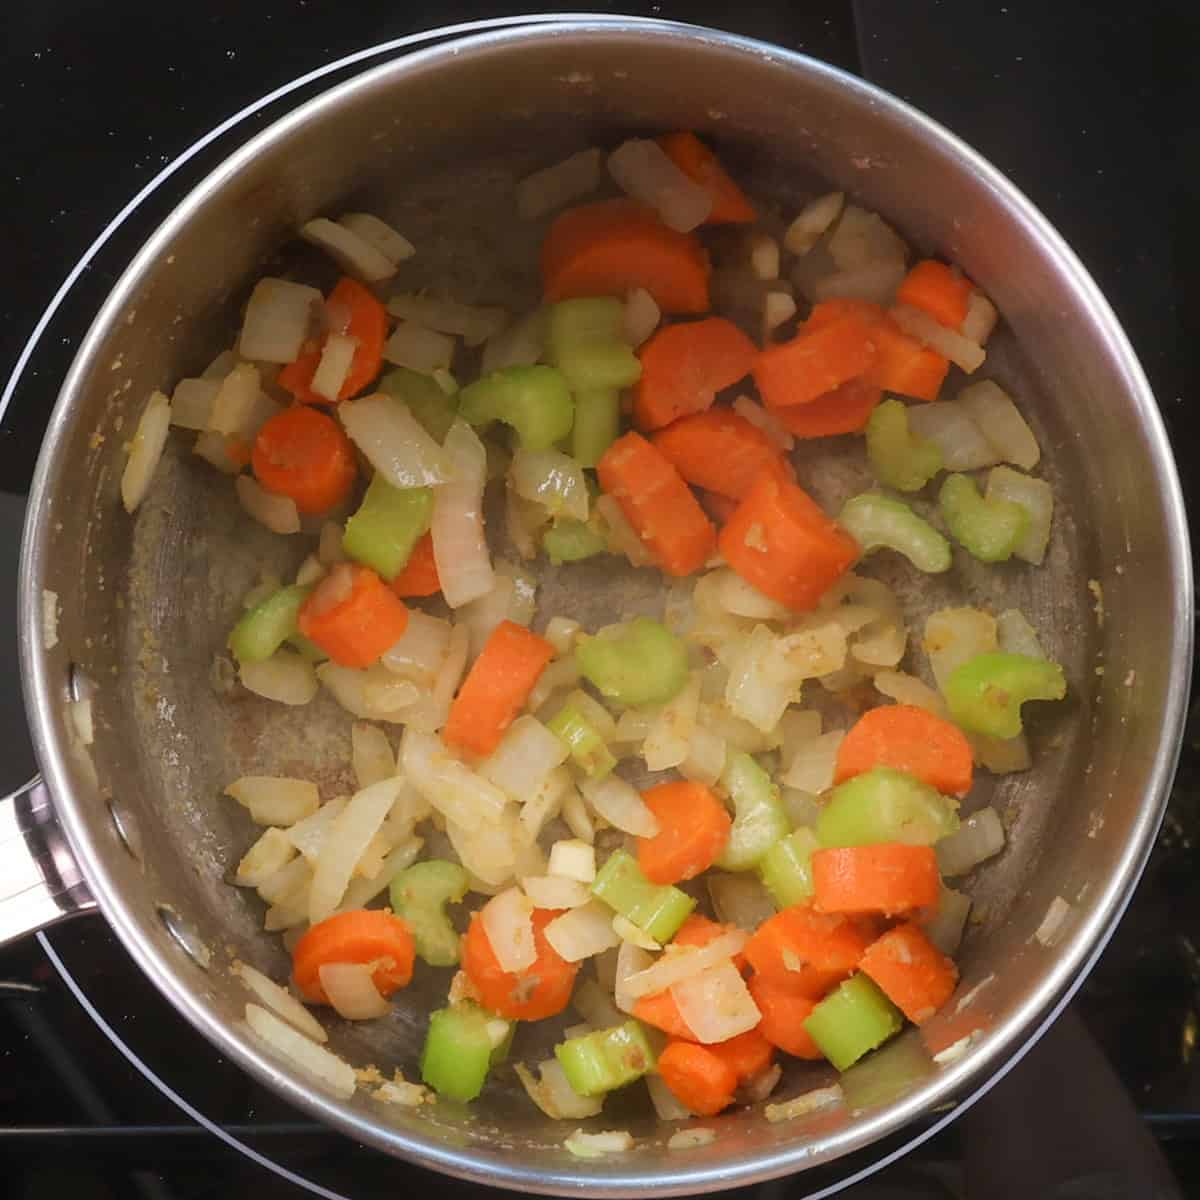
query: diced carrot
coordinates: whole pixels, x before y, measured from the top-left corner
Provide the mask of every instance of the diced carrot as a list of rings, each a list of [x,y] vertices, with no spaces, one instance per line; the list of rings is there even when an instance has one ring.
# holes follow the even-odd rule
[[[803,1022],[822,997],[807,997],[775,983],[763,975],[755,974],[750,979],[747,986],[761,1014],[761,1021],[757,1028],[767,1041],[786,1053],[798,1058],[814,1060],[822,1058],[822,1053],[804,1027]]]
[[[890,318],[874,328],[873,337],[877,352],[876,361],[865,378],[885,391],[925,401],[935,401],[949,369],[949,360],[921,344],[901,331]]]
[[[917,925],[907,922],[891,929],[874,942],[863,955],[859,966],[915,1025],[925,1023],[949,999],[957,983],[958,974],[955,964],[935,947]]]
[[[775,409],[812,402],[840,385],[869,371],[875,362],[877,351],[873,336],[873,325],[860,313],[848,312],[814,327],[806,323],[793,339],[767,347],[759,353],[753,368],[753,375],[764,403]]]
[[[856,967],[869,942],[857,926],[844,917],[817,912],[812,906],[805,904],[785,908],[761,924],[747,944],[745,950],[746,958],[756,973],[783,987],[818,998],[833,985]]]
[[[734,1068],[716,1053],[712,1047],[677,1040],[669,1042],[658,1058],[657,1069],[665,1084],[680,1103],[692,1112],[704,1116],[714,1116],[733,1102],[738,1079]]]
[[[297,405],[268,419],[258,432],[251,455],[253,474],[267,491],[289,496],[302,514],[327,512],[347,497],[355,480],[357,469],[353,445],[336,421],[323,412]]]
[[[702,947],[729,931],[732,927],[713,920],[699,913],[692,912],[671,940],[673,945],[684,946]],[[733,956],[734,964],[740,971],[746,969],[747,963],[744,953],[739,953]]]
[[[389,584],[400,598],[432,596],[440,591],[441,587],[434,556],[431,532],[426,531],[417,541],[404,568]]]
[[[356,564],[341,563],[334,566],[302,604],[298,613],[298,625],[301,633],[326,652],[335,663],[346,667],[363,668],[371,665],[403,635],[409,620],[408,609],[373,570]]]
[[[648,291],[665,314],[698,314],[709,310],[709,260],[697,238],[667,228],[652,210],[626,198],[591,203],[566,210],[553,221],[542,246],[541,267],[545,298],[549,301],[595,296],[623,296],[638,286]]]
[[[851,380],[805,404],[773,409],[773,414],[794,437],[807,439],[858,432],[864,429],[872,413],[883,397],[880,387],[864,378]]]
[[[631,431],[611,444],[597,464],[597,475],[601,488],[616,499],[625,516],[662,569],[671,575],[685,576],[698,570],[710,557],[716,545],[716,532],[692,492],[672,464],[652,444],[639,434]]]
[[[772,598],[795,611],[810,611],[829,587],[840,578],[861,553],[858,544],[799,487],[763,473],[722,529],[717,543],[729,566],[747,581]]]
[[[773,472],[791,482],[791,472],[780,452],[763,431],[731,409],[715,408],[682,418],[655,433],[650,440],[675,467],[687,483],[735,500],[743,498],[764,470]]]
[[[719,526],[724,524],[737,508],[738,501],[712,491],[700,490],[698,498],[701,505],[705,512],[714,523]]]
[[[970,295],[974,285],[957,270],[937,260],[924,260],[915,264],[901,283],[896,296],[897,302],[923,310],[944,326],[956,330],[962,325],[967,313]]]
[[[634,387],[634,420],[639,428],[646,431],[660,428],[690,414],[699,413],[711,407],[718,392],[736,383],[749,373],[759,352],[754,343],[733,322],[721,317],[709,317],[702,320],[665,326],[658,330],[638,352],[643,372]]]
[[[973,760],[971,745],[958,727],[924,709],[911,705],[894,704],[876,707],[863,714],[847,733],[838,750],[834,780],[838,783],[879,766],[891,767],[915,776],[946,795],[963,796],[972,788]]]
[[[713,152],[693,132],[686,131],[661,136],[656,140],[668,156],[683,173],[706,189],[712,197],[713,207],[704,224],[742,224],[755,222],[758,215],[754,207],[742,190],[727,173]]]
[[[519,713],[541,673],[556,651],[552,643],[509,620],[504,620],[494,629],[463,682],[451,706],[448,719],[442,733],[446,742],[481,756],[489,755],[496,748],[508,727]]]
[[[692,781],[676,781],[658,785],[642,793],[642,800],[658,820],[659,832],[653,837],[638,839],[637,861],[647,879],[656,884],[672,884],[695,877],[710,867],[722,853],[728,840],[732,822],[727,809],[704,784]]]
[[[307,339],[300,355],[293,361],[283,366],[276,375],[276,384],[291,395],[299,404],[329,404],[329,399],[311,390],[311,383],[320,362],[323,339]]]
[[[803,324],[803,330],[814,331],[846,317],[858,317],[873,327],[889,319],[885,311],[881,306],[865,300],[846,298],[833,298],[815,304]]]
[[[898,843],[884,843],[844,848],[825,848],[815,851],[811,858],[815,909],[824,913],[898,915],[935,904],[938,899],[940,880],[933,847]]]
[[[765,1071],[774,1060],[775,1046],[756,1027],[722,1042],[709,1045],[709,1049],[715,1053],[733,1069],[739,1083],[744,1083]]]
[[[414,940],[406,923],[385,910],[353,910],[334,915],[314,925],[300,938],[293,950],[293,979],[302,995],[312,1003],[327,1004],[328,999],[320,983],[319,970],[323,965],[343,963],[369,963],[382,960],[372,974],[372,980],[382,995],[387,996],[408,984],[411,978],[415,954]]]
[[[566,1007],[580,964],[566,962],[545,939],[544,931],[547,924],[561,913],[553,910],[535,909],[532,915],[536,959],[530,967],[519,973],[506,972],[500,966],[478,913],[472,917],[461,946],[462,968],[478,993],[482,1006],[510,1020],[537,1020],[556,1015]]]
[[[669,989],[639,998],[635,1003],[632,1014],[635,1018],[663,1031],[672,1037],[695,1041],[694,1033],[684,1020],[673,995]]]

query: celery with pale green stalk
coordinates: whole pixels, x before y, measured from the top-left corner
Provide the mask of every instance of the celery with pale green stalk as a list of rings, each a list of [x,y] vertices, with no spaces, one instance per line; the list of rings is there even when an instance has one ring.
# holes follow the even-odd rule
[[[975,558],[985,563],[1007,562],[1021,542],[1029,525],[1029,513],[1015,502],[997,497],[986,498],[981,496],[973,480],[966,475],[952,474],[944,481],[939,493],[939,508],[952,536]]]
[[[610,444],[615,441],[620,431],[620,401],[618,389],[612,387],[575,388],[575,415],[571,438],[571,454],[583,467],[595,467]]]
[[[591,886],[592,893],[659,943],[664,943],[672,937],[695,907],[696,900],[672,885],[655,885],[646,879],[635,859],[624,850],[616,850],[600,870]]]
[[[600,734],[575,703],[569,701],[546,726],[569,747],[571,758],[592,780],[601,780],[611,773],[616,764],[616,759],[609,750]]]
[[[563,372],[574,390],[602,388],[617,389],[630,386],[641,377],[641,363],[623,336],[624,305],[619,299],[608,297],[570,299],[554,304],[549,310],[547,347],[549,360]]]
[[[516,430],[521,448],[532,451],[549,449],[571,432],[574,414],[574,403],[563,372],[549,366],[536,365],[502,368],[485,376],[458,392],[459,415],[473,427],[482,427],[498,420]]]
[[[1022,731],[1022,705],[1029,700],[1060,700],[1066,695],[1066,682],[1061,666],[1051,661],[1011,653],[989,652],[975,656],[956,668],[947,679],[944,692],[952,719],[969,732],[1004,739],[1016,738]]]
[[[373,569],[385,580],[394,579],[405,567],[417,542],[430,526],[434,502],[432,489],[424,487],[396,489],[380,473],[376,473],[367,489],[360,507],[348,520],[342,538],[342,549],[348,557]]]
[[[929,845],[956,832],[959,826],[955,803],[912,775],[887,766],[880,766],[849,779],[835,788],[819,812],[814,832],[823,847],[849,847],[898,842],[916,845]]]
[[[315,663],[326,661],[329,657],[327,653],[305,636],[297,631],[289,636],[286,640],[288,645],[295,649],[306,659],[310,662]]]
[[[493,1058],[494,1048],[488,1029],[489,1015],[474,1005],[460,1005],[435,1011],[431,1015],[420,1063],[421,1079],[442,1097],[462,1102],[473,1100],[480,1094]]]
[[[815,1006],[802,1025],[825,1056],[839,1070],[844,1070],[899,1031],[903,1023],[902,1015],[882,991],[869,977],[860,973],[845,981]]]
[[[950,544],[941,534],[903,502],[877,493],[868,492],[852,498],[844,506],[837,521],[857,540],[865,555],[880,547],[891,549],[903,555],[919,570],[926,573],[939,573],[948,570],[952,562]]]
[[[673,698],[686,684],[688,669],[687,649],[683,641],[659,622],[647,617],[638,617],[624,624],[606,627],[593,636],[580,639],[575,652],[575,660],[580,673],[605,696],[627,706],[637,706],[664,703]]]
[[[762,882],[779,907],[783,908],[804,902],[812,896],[811,854],[820,844],[814,832],[809,828],[801,826],[771,846],[759,862],[757,869]]]
[[[457,415],[456,397],[448,395],[433,377],[401,366],[389,372],[380,379],[378,389],[404,402],[413,416],[424,429],[439,443],[443,441]]]
[[[431,966],[450,966],[459,962],[459,937],[445,911],[447,903],[461,903],[468,889],[469,877],[461,865],[444,860],[433,859],[417,863],[398,873],[391,882],[389,891],[392,910],[406,922],[413,937],[417,955]]]
[[[767,772],[747,753],[739,751],[729,754],[720,784],[728,793],[734,808],[734,817],[728,842],[717,864],[727,870],[745,870],[755,866],[775,843],[788,834],[790,826],[778,789]]]
[[[571,518],[558,518],[542,535],[542,548],[552,563],[557,566],[567,562],[581,561],[607,551],[607,540],[590,523]]]
[[[875,408],[866,426],[867,453],[872,469],[881,482],[900,491],[911,492],[921,490],[942,467],[942,453],[936,444],[912,433],[909,428],[906,406],[899,400],[889,398]]]
[[[311,590],[310,586],[290,585],[278,590],[243,615],[235,625],[226,643],[240,663],[267,661],[287,640],[298,635],[297,613]]]
[[[641,1024],[635,1020],[629,1020],[621,1025],[571,1038],[555,1047],[555,1055],[571,1088],[581,1096],[591,1097],[602,1095],[631,1083],[654,1069],[656,1058]]]

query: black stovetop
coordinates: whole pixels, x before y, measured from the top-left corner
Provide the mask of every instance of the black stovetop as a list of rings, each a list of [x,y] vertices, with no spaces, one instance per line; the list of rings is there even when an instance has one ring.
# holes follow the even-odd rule
[[[1197,427],[1189,405],[1200,319],[1184,255],[1195,247],[1190,224],[1200,209],[1191,71],[1200,42],[1200,21],[1185,1],[1142,6],[1076,0],[943,3],[932,0],[777,0],[735,7],[711,3],[590,6],[705,23],[772,40],[850,69],[917,104],[974,144],[1031,196],[1081,254],[1126,326],[1160,399],[1190,491],[1200,479],[1190,448]],[[15,566],[25,494],[44,424],[75,346],[111,284],[148,230],[228,149],[295,100],[271,105],[174,172],[91,255],[88,250],[125,204],[212,126],[291,79],[356,51],[421,29],[496,16],[495,4],[408,5],[376,0],[207,0],[184,7],[131,0],[47,0],[39,5],[6,6],[0,61],[0,115],[5,125],[5,173],[0,182],[8,286],[0,290],[0,388],[13,372],[44,309],[85,254],[87,262],[29,355],[0,426],[0,559]],[[254,1194],[259,1200],[302,1195],[298,1186],[246,1158],[247,1148],[335,1196],[381,1197],[411,1183],[466,1195],[466,1187],[378,1156],[310,1123],[226,1063],[167,1007],[98,918],[83,919],[0,952],[0,1146],[6,1196],[181,1198]],[[1192,1058],[1200,1031],[1200,880],[1192,847],[1200,838],[1200,723],[1188,735],[1166,827],[1129,912],[1074,1005],[1170,1157],[1188,1194],[1200,1194],[1200,1068]],[[960,1121],[930,1139],[872,1184],[871,1196],[949,1197],[962,1185],[964,1136]],[[0,695],[0,786],[17,786],[33,766],[16,685],[15,646],[0,636],[0,669],[11,683]],[[756,1189],[799,1200],[862,1162]],[[12,587],[0,590],[0,629],[14,629]],[[988,1136],[974,1117],[966,1137]]]

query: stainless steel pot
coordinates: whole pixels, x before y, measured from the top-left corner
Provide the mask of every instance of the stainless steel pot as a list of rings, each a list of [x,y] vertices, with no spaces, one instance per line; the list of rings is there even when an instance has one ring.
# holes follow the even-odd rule
[[[1088,968],[1129,899],[1161,819],[1180,736],[1191,660],[1192,582],[1180,489],[1155,403],[1127,341],[1087,273],[1037,211],[969,147],[903,104],[840,72],[778,48],[696,28],[623,19],[587,19],[464,39],[390,62],[334,88],[256,136],[199,185],[146,243],[101,310],[66,379],[43,446],[30,503],[21,574],[21,653],[29,718],[45,780],[0,807],[1,936],[7,938],[96,904],[142,968],[212,1044],[287,1099],[368,1144],[452,1174],[527,1191],[627,1195],[713,1190],[783,1175],[867,1146],[942,1104],[966,1101],[1010,1062],[1044,1015]],[[540,231],[522,228],[512,214],[512,179],[592,140],[680,126],[712,136],[758,192],[786,202],[819,180],[845,188],[896,223],[918,246],[957,261],[996,301],[1007,323],[989,355],[988,373],[1015,388],[1036,426],[1059,503],[1048,566],[976,574],[963,567],[908,596],[919,609],[970,601],[1023,607],[1069,672],[1071,700],[1034,727],[1035,768],[979,790],[1006,813],[1011,845],[971,881],[978,917],[961,954],[961,991],[922,1039],[911,1033],[846,1079],[847,1103],[782,1124],[768,1124],[759,1106],[718,1119],[712,1145],[677,1154],[644,1109],[616,1098],[597,1126],[631,1128],[637,1149],[599,1162],[575,1160],[560,1145],[567,1128],[547,1122],[502,1078],[467,1115],[447,1105],[398,1110],[360,1093],[342,1102],[258,1044],[240,1020],[247,997],[227,966],[237,956],[283,978],[287,960],[276,939],[262,934],[258,901],[225,883],[252,832],[219,792],[244,771],[293,771],[337,788],[347,756],[347,720],[323,700],[297,714],[219,689],[211,670],[241,596],[263,566],[294,567],[299,551],[247,528],[226,483],[173,446],[150,499],[131,522],[116,499],[124,443],[150,390],[196,371],[230,340],[248,286],[306,218],[354,204],[392,217],[420,247],[413,282],[449,277],[463,296],[532,303],[537,288],[528,271]],[[414,1068],[426,1011],[445,982],[408,992],[392,1017],[365,1027],[331,1022],[331,1045],[356,1064]],[[596,605],[602,576],[546,576],[549,604]],[[851,458],[806,480],[828,500],[854,482]],[[777,1094],[787,1097],[827,1081],[820,1067],[794,1063]],[[976,1026],[981,1032],[962,1056],[937,1064],[927,1051]],[[84,744],[70,705],[91,694],[96,740]],[[1034,935],[1056,898],[1070,905],[1049,946]],[[629,585],[618,606],[650,602]]]

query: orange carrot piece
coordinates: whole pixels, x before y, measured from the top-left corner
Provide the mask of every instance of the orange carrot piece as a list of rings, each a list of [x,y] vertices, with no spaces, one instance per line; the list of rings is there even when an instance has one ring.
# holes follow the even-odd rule
[[[811,402],[844,383],[865,373],[873,366],[877,355],[872,323],[859,313],[849,312],[813,327],[806,323],[792,340],[770,346],[760,352],[753,367],[754,378],[764,403],[775,409]]]
[[[875,982],[910,1021],[919,1025],[930,1019],[949,999],[957,983],[958,973],[955,964],[935,947],[917,925],[909,922],[896,926],[877,939],[864,954],[859,968]]]
[[[788,1054],[798,1058],[816,1060],[824,1057],[804,1027],[803,1022],[822,997],[809,997],[783,987],[764,976],[756,974],[750,978],[747,986],[762,1016],[757,1029],[768,1042]]]
[[[713,1116],[733,1102],[738,1080],[735,1070],[712,1047],[676,1040],[669,1043],[659,1056],[657,1069],[665,1084],[680,1103],[692,1112],[704,1116]]]
[[[874,328],[873,337],[877,352],[876,359],[866,378],[885,391],[924,401],[935,401],[949,369],[949,360],[903,333],[889,318]]]
[[[722,317],[709,317],[702,320],[665,326],[657,331],[639,351],[642,373],[634,388],[634,422],[643,431],[661,428],[680,418],[710,408],[718,392],[733,385],[749,374],[759,352],[754,343],[732,322]]]
[[[432,596],[439,592],[441,588],[435,560],[431,533],[427,531],[417,541],[404,568],[391,582],[392,589],[400,598]]]
[[[806,331],[814,331],[846,317],[858,317],[872,327],[890,319],[882,307],[869,301],[847,298],[833,298],[815,304],[801,327]]]
[[[891,767],[915,776],[945,795],[964,796],[971,788],[973,773],[972,747],[958,727],[926,710],[910,705],[895,704],[876,707],[863,714],[851,728],[839,747],[835,767],[835,784],[880,766]]]
[[[898,915],[937,903],[940,880],[933,847],[898,843],[883,843],[847,848],[825,848],[815,851],[811,858],[815,909],[822,913]]]
[[[566,962],[545,939],[544,930],[547,924],[562,913],[554,910],[536,909],[532,915],[536,959],[530,967],[519,973],[506,972],[500,966],[478,914],[474,915],[462,940],[462,968],[479,995],[481,1004],[490,1011],[511,1020],[537,1020],[556,1015],[566,1007],[580,964]]]
[[[759,926],[745,947],[746,958],[757,974],[787,989],[819,998],[831,986],[855,968],[870,941],[853,922],[841,916],[820,913],[805,903],[784,909]]]
[[[694,1033],[684,1020],[670,989],[639,998],[635,1003],[632,1014],[635,1018],[663,1031],[672,1037],[692,1041],[696,1040]]]
[[[699,913],[692,912],[671,940],[672,945],[702,947],[729,931],[732,927],[713,920]],[[733,956],[734,965],[741,971],[745,969],[747,965],[744,953],[739,953]]]
[[[698,498],[700,503],[705,512],[714,523],[719,526],[725,523],[737,508],[738,501],[712,491],[700,490]]]
[[[826,590],[840,578],[861,553],[855,539],[828,517],[800,487],[763,473],[722,529],[717,543],[729,566],[760,591],[795,611],[812,610]]]
[[[897,302],[917,308],[927,313],[944,326],[957,330],[962,324],[967,314],[970,296],[974,285],[958,271],[937,260],[924,260],[915,264],[901,283],[896,296]]]
[[[742,499],[765,469],[772,471],[790,481],[790,470],[778,449],[760,429],[734,411],[722,407],[682,418],[655,433],[650,440],[675,467],[687,483],[733,499]]]
[[[382,995],[387,996],[408,984],[412,975],[415,952],[413,937],[406,923],[385,910],[353,910],[332,916],[311,927],[299,940],[293,950],[293,979],[304,998],[314,1003],[327,1004],[328,999],[320,983],[319,970],[324,965],[342,963],[369,963],[383,959],[372,974],[372,980]]]
[[[506,619],[494,629],[461,686],[451,706],[447,722],[442,732],[445,741],[480,756],[488,755],[496,748],[508,727],[519,713],[542,671],[555,653],[554,646],[545,639]]]
[[[882,399],[882,391],[880,387],[864,378],[850,380],[806,404],[785,407],[771,410],[775,416],[794,437],[807,439],[858,432],[864,429],[872,412]]]
[[[353,668],[365,668],[376,662],[404,633],[409,619],[408,609],[373,570],[356,564],[341,563],[334,566],[302,604],[298,613],[298,625],[301,633],[326,652],[336,664]]]
[[[541,269],[545,299],[551,301],[593,296],[622,296],[639,286],[650,292],[664,314],[698,314],[708,311],[710,266],[706,253],[697,238],[667,228],[652,210],[626,198],[592,203],[565,210],[551,225],[542,247]]]
[[[311,390],[311,383],[320,362],[323,339],[310,339],[305,341],[301,354],[292,362],[283,366],[275,377],[277,385],[292,395],[299,404],[322,405],[329,404],[329,399]]]
[[[745,1083],[769,1068],[774,1058],[775,1046],[756,1028],[707,1047],[733,1069],[739,1083]]]
[[[710,867],[720,855],[728,840],[732,822],[727,809],[705,785],[692,781],[678,781],[661,784],[642,793],[642,800],[659,821],[659,831],[654,837],[638,839],[637,858],[643,874],[653,883],[663,885],[694,878]]]
[[[714,153],[693,132],[686,131],[660,136],[657,141],[667,155],[684,174],[707,190],[712,197],[713,207],[704,224],[739,224],[752,223],[757,220],[757,211],[742,190],[727,173]]]
[[[301,405],[283,411],[268,419],[257,433],[251,456],[253,474],[267,491],[289,496],[302,514],[326,512],[349,496],[357,471],[353,445],[339,425],[325,413]]]
[[[674,576],[686,576],[698,570],[712,554],[716,544],[716,532],[695,497],[672,464],[652,444],[639,434],[631,431],[611,444],[597,464],[597,475],[601,488],[616,499],[626,517],[663,570]]]

